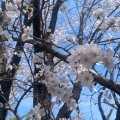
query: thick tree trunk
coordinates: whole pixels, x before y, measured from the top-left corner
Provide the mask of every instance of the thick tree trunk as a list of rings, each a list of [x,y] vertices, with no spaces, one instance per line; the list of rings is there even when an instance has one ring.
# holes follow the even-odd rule
[[[51,99],[50,95],[47,90],[47,87],[43,84],[39,83],[36,88],[36,85],[34,88],[34,98],[33,105],[35,106],[38,102],[42,101],[43,104],[42,107],[44,106],[45,109],[49,111],[48,113],[44,118],[43,116],[42,120],[49,120],[50,118],[50,112],[49,114],[50,110],[49,110],[50,108],[50,103]],[[33,3],[33,7],[35,8],[34,11],[33,28],[33,36],[38,37],[36,38],[41,38],[43,43],[44,42],[47,40],[42,37],[46,37],[45,38],[47,37],[45,36],[40,35],[42,34],[40,30],[41,27],[42,29],[42,23],[40,18],[41,16],[39,15],[43,13],[40,13],[40,7],[40,0],[34,0]],[[62,2],[59,1],[61,0],[57,0],[57,2],[54,8],[53,7],[53,11],[51,20],[49,28],[50,28],[52,33],[54,33],[55,28],[56,24],[58,11],[60,6],[61,6]],[[52,66],[53,64],[53,55],[52,55],[49,53],[46,54],[48,60],[44,62],[47,66],[48,65]],[[34,49],[35,53],[42,52],[42,50],[36,45],[35,44]],[[38,73],[39,71],[40,70],[36,68],[36,67],[35,65],[35,70],[34,74]],[[51,33],[47,33],[48,38],[50,34]],[[50,48],[53,47],[49,44],[48,45]],[[41,3],[42,4],[43,4],[45,3]]]
[[[6,71],[6,63],[5,54],[4,56],[5,52],[5,48],[4,41],[3,43],[1,39],[0,44],[0,77],[4,77],[2,76]],[[5,116],[5,114],[4,114],[6,110],[0,109],[0,120],[4,120]],[[4,101],[1,97],[0,95],[0,102],[3,103],[4,103]],[[0,84],[1,86],[2,92],[3,90],[3,88],[2,83]],[[1,92],[0,94],[1,96]]]
[[[6,62],[4,54],[5,52],[5,47],[3,43],[2,43],[0,47],[0,55],[2,60],[0,62],[0,77],[5,78],[1,80],[0,83],[1,87],[0,96],[0,104],[1,102],[4,106],[9,100],[9,97],[11,88],[12,86],[13,80],[16,70],[14,67],[11,71],[7,70],[9,71],[6,71]],[[13,65],[18,66],[19,62],[20,62],[21,58],[16,55],[13,55],[13,56],[12,60],[11,65],[15,64]],[[2,113],[1,111],[2,116],[1,114],[0,117],[3,119],[0,119],[1,120],[5,120],[6,115],[7,111],[6,109],[1,109]],[[16,50],[18,47],[19,49],[23,47],[21,47],[21,42],[17,42],[16,46]],[[3,98],[4,96],[4,100]]]
[[[114,120],[120,120],[120,103],[117,110],[116,119]]]
[[[48,109],[50,104],[49,100],[49,96],[46,86],[43,84],[39,83],[38,85],[37,83],[37,87],[35,84],[34,89],[34,93],[33,106],[34,106],[38,103],[42,101],[42,106],[43,108]],[[40,20],[41,22],[40,15],[40,0],[34,0],[33,3],[33,7],[35,8],[34,10],[33,17],[34,15],[33,22],[33,36],[39,38],[41,38],[41,34],[40,27],[43,27],[41,26],[40,25]],[[34,51],[35,53],[42,52],[42,51],[36,44],[34,47]],[[37,69],[36,67],[36,63],[35,65],[35,69],[34,74],[37,74],[39,71],[38,67]],[[46,116],[41,119],[43,120],[48,120],[49,118],[49,114],[47,115]],[[33,39],[37,40],[35,38]]]
[[[6,61],[5,57],[4,53],[5,55],[5,48],[4,41],[3,43],[1,36],[0,39],[0,77],[4,77],[3,76],[6,71],[6,65],[7,61]],[[4,109],[0,109],[0,120],[5,120],[6,112],[6,110]],[[5,3],[3,0],[1,4],[2,11],[5,11]],[[0,93],[0,103],[4,104],[3,103],[5,102],[3,98],[1,96],[1,91]],[[0,87],[1,87],[0,91],[3,90],[2,82],[0,80]],[[3,18],[1,17],[0,17],[0,24],[1,26],[3,22]]]

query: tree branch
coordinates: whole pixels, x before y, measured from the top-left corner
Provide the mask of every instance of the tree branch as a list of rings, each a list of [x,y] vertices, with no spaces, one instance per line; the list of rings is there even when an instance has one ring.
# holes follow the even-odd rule
[[[110,80],[105,77],[99,75],[95,72],[92,70],[90,70],[90,72],[93,76],[94,77],[94,81],[95,81],[101,85],[111,90],[112,91],[113,91],[119,95],[120,95],[120,85],[115,83],[114,81],[108,81]]]
[[[102,119],[105,120],[106,120],[106,117],[103,110],[101,105],[101,101],[102,95],[104,93],[101,92],[98,97],[98,107],[101,114]]]

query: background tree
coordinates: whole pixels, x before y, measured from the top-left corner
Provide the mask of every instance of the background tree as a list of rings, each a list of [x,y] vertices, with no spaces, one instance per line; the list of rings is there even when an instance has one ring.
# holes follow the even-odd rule
[[[120,36],[119,32],[120,30],[119,5],[119,0],[115,1],[107,0],[109,1],[99,0],[77,0],[73,1],[61,0],[7,0],[1,1],[0,22],[0,53],[1,57],[0,66],[0,82],[1,86],[0,97],[1,108],[0,113],[0,119],[5,120],[7,115],[7,110],[12,112],[18,120],[23,119],[27,114],[21,118],[17,110],[24,99],[30,97],[33,99],[33,107],[28,114],[30,118],[46,120],[57,119],[55,120],[64,119],[88,119],[86,114],[82,115],[82,111],[79,101],[83,99],[84,97],[88,99],[90,104],[90,113],[92,119],[97,119],[93,115],[92,109],[94,108],[93,104],[97,104],[102,119],[107,120],[115,118],[116,120],[120,120],[120,105],[119,103],[120,87],[119,83],[120,69],[119,63],[120,59]],[[56,106],[60,107],[58,113],[54,110]],[[106,113],[106,107],[108,111]]]

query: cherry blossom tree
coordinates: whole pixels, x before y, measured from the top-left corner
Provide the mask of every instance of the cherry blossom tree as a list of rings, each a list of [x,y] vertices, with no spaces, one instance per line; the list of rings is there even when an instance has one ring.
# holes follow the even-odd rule
[[[93,113],[94,105],[98,106],[96,111],[100,113],[101,119],[106,120],[114,119],[119,120],[120,118],[120,102],[119,98],[120,92],[120,35],[120,0],[78,0],[2,0],[0,3],[1,4],[0,13],[0,56],[1,54],[0,63],[0,120],[6,120],[9,114],[13,113],[17,120],[24,120],[27,116],[27,120],[75,120],[96,119],[96,117]],[[20,115],[18,109],[24,100],[29,98],[33,100],[33,107],[23,116]],[[81,107],[81,103],[86,101],[87,100],[90,105],[88,111],[84,111]],[[87,119],[87,115],[85,112],[89,113],[91,117]],[[55,110],[57,106],[58,110]]]

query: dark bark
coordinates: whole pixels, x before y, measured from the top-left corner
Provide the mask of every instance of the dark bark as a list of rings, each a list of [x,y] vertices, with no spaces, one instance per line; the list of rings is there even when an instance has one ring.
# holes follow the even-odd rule
[[[13,81],[13,80],[16,70],[14,67],[11,71],[9,69],[7,72],[5,71],[0,74],[0,77],[4,77],[4,80],[0,81],[1,89],[2,93],[3,91],[3,95],[5,99],[5,101],[0,95],[0,103],[5,104],[6,104],[6,100],[8,102],[9,101],[9,97],[11,88]],[[12,60],[11,65],[16,66],[18,66],[21,58],[16,55],[13,55],[13,56]],[[5,120],[6,115],[7,111],[7,109],[3,109],[2,112],[2,120]],[[17,42],[16,47],[16,49],[20,49],[21,45],[21,43],[19,42]]]
[[[57,0],[56,4],[53,9],[51,20],[49,27],[51,29],[51,33],[54,34],[55,29],[57,20],[57,17],[59,9],[63,2],[61,1],[63,0]]]
[[[118,94],[119,96],[120,94],[120,85],[115,83],[114,81],[111,81],[105,77],[99,75],[95,72],[92,70],[90,70],[90,72],[93,76],[94,77],[94,81],[105,87]]]
[[[33,21],[33,36],[39,38],[40,38],[41,33],[40,30],[40,1],[38,0],[33,0],[33,6],[34,10],[33,15],[34,16]],[[37,90],[35,90],[39,88],[39,86],[35,87],[34,88],[34,92],[33,105],[34,107],[37,103],[38,101],[37,98],[38,100],[36,93],[37,95]],[[34,52],[36,53],[41,52],[40,48],[36,45],[34,45]],[[34,74],[37,74],[39,71],[40,70],[36,68],[36,63],[35,65],[35,69]]]
[[[120,103],[117,110],[116,119],[114,120],[120,120]]]
[[[98,97],[98,107],[101,114],[102,120],[107,120],[103,110],[102,107],[101,102],[102,94],[104,93],[101,92]],[[105,88],[104,87],[104,89],[105,89]]]
[[[0,41],[0,77],[3,77],[4,73],[6,72],[6,60],[5,59],[4,53],[5,53],[5,45],[4,45],[4,42],[2,42],[2,40]],[[4,120],[4,112],[6,110],[0,109],[0,118],[1,120],[3,119]],[[4,99],[3,98],[1,98],[1,96],[0,96],[0,103],[3,103],[4,102]],[[0,84],[1,85],[1,88],[3,90],[3,92],[6,90],[3,87],[2,84]],[[1,95],[1,92],[0,92],[0,95]],[[6,83],[5,85],[7,85]],[[1,90],[0,90],[1,91]]]
[[[15,74],[17,70],[15,67],[16,66],[18,66],[21,59],[21,57],[18,57],[20,56],[14,54],[12,59],[11,64],[13,67],[13,69],[11,71],[9,70],[6,71],[6,64],[7,62],[5,58],[4,57],[6,56],[1,57],[4,59],[4,65],[3,63],[1,64],[5,66],[1,67],[4,68],[4,71],[0,72],[0,77],[4,78],[4,80],[0,81],[1,88],[2,94],[2,96],[0,96],[0,104],[1,102],[4,106],[9,100],[9,97],[11,89],[14,79]],[[21,41],[17,41],[16,45],[15,50],[19,51],[23,51],[23,49],[24,43]],[[7,109],[1,109],[0,112],[1,110],[0,115],[0,120],[4,120],[6,119]],[[30,25],[30,22],[27,24],[28,17],[26,15],[24,20],[26,21],[24,21],[25,25]],[[5,11],[5,2],[2,2],[2,10]],[[4,47],[4,49],[4,50],[1,50],[1,51],[4,56],[5,50],[4,42],[3,45],[1,47]],[[5,99],[2,98],[4,97]],[[3,49],[3,48],[0,48],[2,49]]]
[[[33,102],[33,106],[37,105],[37,103],[42,102],[42,104],[41,104],[43,108],[47,110],[49,106],[49,95],[47,89],[47,87],[43,84],[39,83],[36,85],[35,83],[34,88],[34,95]],[[41,38],[42,31],[40,31],[40,27],[42,27],[41,25],[40,10],[40,1],[38,0],[34,0],[33,3],[34,10],[33,17],[34,15],[33,22],[33,36],[36,38]],[[43,51],[38,45],[34,45],[34,53],[43,52]],[[38,73],[40,69],[36,68],[36,64],[34,65],[35,67],[34,75]],[[44,117],[42,117],[42,120],[46,120],[49,119],[49,114],[48,114]],[[38,39],[35,39],[36,42]]]
[[[11,85],[12,87],[13,78],[15,74],[16,70],[14,67],[11,72],[10,70],[6,71],[6,67],[7,61],[4,55],[6,51],[6,49],[4,43],[3,41],[2,43],[2,39],[1,37],[0,48],[0,54],[1,58],[0,67],[0,77],[5,79],[0,81],[1,88],[0,99],[0,104],[1,102],[4,106],[6,103],[7,102],[8,102],[10,93]],[[17,66],[18,66],[18,65],[20,61],[20,57],[16,56],[18,55],[13,55],[12,61],[11,64]],[[7,109],[1,109],[0,112],[0,120],[5,120],[6,115],[7,111]],[[3,13],[5,10],[5,2],[2,2],[2,6],[1,6]],[[22,49],[20,48],[21,46],[21,42],[17,42],[16,46],[16,50],[17,48]],[[3,98],[4,96],[4,100]]]
[[[45,43],[46,39],[42,37],[45,37],[44,35],[42,36],[42,31],[40,31],[40,28],[42,28],[42,22],[41,18],[40,13],[42,14],[40,10],[39,0],[35,0],[34,2],[33,0],[33,5],[35,9],[34,8],[34,13],[33,17],[34,15],[33,24],[33,35],[35,38],[43,38],[42,39],[43,45],[43,49],[37,44],[34,45],[34,51],[35,53],[42,52],[43,52],[45,47],[47,47],[49,51],[52,47],[51,44],[47,44]],[[33,105],[35,105],[39,102],[42,101],[44,105],[41,107],[45,106],[43,107],[49,111],[48,113],[44,118],[43,116],[42,120],[49,120],[50,118],[50,112],[49,114],[50,110],[49,110],[50,108],[50,104],[51,98],[49,93],[48,95],[47,87],[43,84],[39,83],[38,85],[34,87],[34,98]],[[49,27],[51,30],[51,32],[47,33],[48,38],[50,34],[50,33],[54,33],[56,25],[58,12],[59,10],[60,5],[61,7],[62,2],[59,0],[57,0],[56,4],[53,9],[51,20]],[[46,63],[45,64],[52,66],[53,64],[53,55],[55,55],[50,53],[50,52],[47,52],[46,57],[47,55],[48,60],[44,62]],[[39,71],[40,70],[35,67],[34,75],[35,74],[39,72]],[[36,39],[36,41],[37,42],[38,40]],[[43,2],[42,4],[44,4]]]

